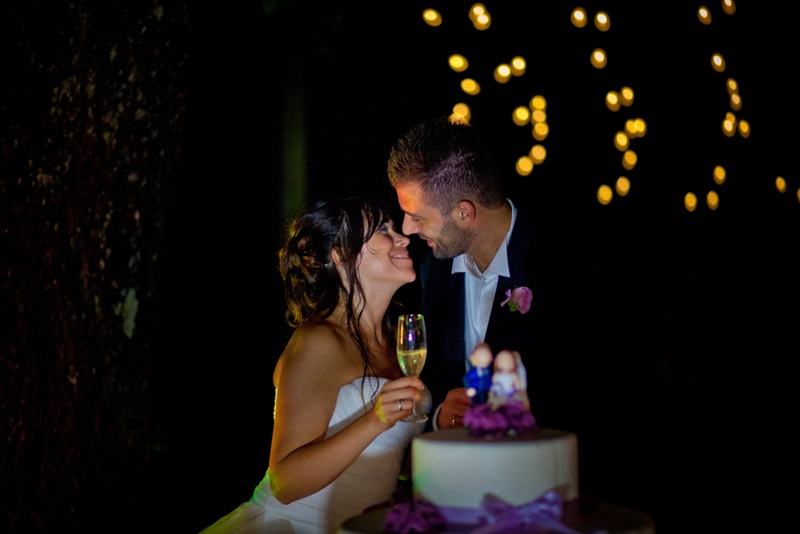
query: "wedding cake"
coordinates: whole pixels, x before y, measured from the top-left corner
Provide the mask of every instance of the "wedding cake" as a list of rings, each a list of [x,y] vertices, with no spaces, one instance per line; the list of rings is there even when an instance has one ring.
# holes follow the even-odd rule
[[[394,503],[390,508],[372,511],[345,522],[339,534],[390,534],[455,533],[468,532],[480,534],[551,532],[582,534],[655,534],[655,528],[649,516],[637,511],[602,504],[587,513],[581,513],[579,501],[578,442],[575,434],[557,429],[539,428],[530,410],[526,389],[525,371],[518,353],[502,351],[495,356],[491,383],[480,379],[480,373],[465,374],[465,385],[474,405],[464,414],[464,428],[428,432],[411,441],[413,497]],[[472,360],[474,365],[488,367],[485,357]]]
[[[491,522],[491,499],[501,506],[519,507],[535,501],[551,491],[557,492],[564,505],[563,519],[577,520],[579,495],[578,476],[578,449],[576,436],[568,432],[543,428],[524,436],[508,436],[501,438],[471,436],[467,428],[427,433],[412,441],[412,479],[414,498],[435,505],[448,525],[471,525]]]
[[[559,430],[539,428],[530,410],[525,369],[518,352],[502,351],[493,358],[487,345],[478,346],[471,358],[472,368],[464,377],[464,384],[474,404],[464,415],[464,428],[427,433],[412,441],[412,476],[414,500],[427,506],[432,506],[448,528],[459,529],[500,523],[509,526],[537,508],[548,510],[546,522],[577,521],[579,512],[578,446],[575,434]],[[409,519],[401,506],[386,518],[386,530],[402,532]]]

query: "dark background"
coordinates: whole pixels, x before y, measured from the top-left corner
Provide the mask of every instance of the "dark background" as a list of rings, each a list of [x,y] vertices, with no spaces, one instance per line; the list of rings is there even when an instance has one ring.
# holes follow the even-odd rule
[[[798,180],[796,153],[798,115],[792,71],[798,48],[792,37],[797,13],[778,2],[739,2],[732,16],[714,2],[710,27],[697,22],[698,3],[600,2],[585,6],[590,15],[603,8],[611,16],[611,31],[572,27],[564,2],[486,3],[494,24],[484,33],[469,27],[467,2],[383,4],[375,13],[352,1],[244,1],[199,5],[178,0],[64,3],[9,1],[2,9],[2,148],[0,255],[2,282],[0,530],[15,532],[68,532],[158,530],[195,533],[248,498],[268,465],[273,395],[271,372],[288,334],[275,258],[284,223],[304,200],[345,192],[367,192],[396,202],[384,173],[390,145],[411,125],[465,101],[494,144],[510,196],[546,213],[567,244],[588,244],[603,259],[594,282],[575,304],[575,330],[586,350],[554,363],[549,390],[563,391],[563,410],[542,423],[578,433],[582,490],[604,502],[646,511],[663,533],[779,523],[789,474],[790,361],[798,331]],[[536,94],[548,100],[547,160],[528,177],[516,176],[513,163],[531,147],[527,128],[513,125],[510,112]],[[725,138],[720,123],[729,107],[725,79],[736,78],[752,136]],[[623,171],[612,137],[633,116],[647,120],[647,135],[630,143],[640,158],[635,170]],[[453,51],[466,55],[483,90],[476,98],[463,95],[445,60]],[[527,57],[528,73],[501,86],[491,80],[491,69],[515,55]],[[601,207],[595,191],[623,173],[632,180],[632,192]],[[605,93],[624,86],[635,89],[634,105],[613,113],[604,106]],[[421,22],[424,7],[437,7],[446,23],[434,29]],[[598,46],[608,51],[609,65],[601,71],[590,66],[589,53]],[[683,196],[692,190],[702,203],[693,214],[683,209]],[[709,67],[711,53],[722,52],[728,68],[720,74]],[[710,189],[719,192],[721,206],[713,212],[701,201]],[[726,167],[726,183],[713,184],[713,166]],[[778,174],[789,182],[783,195],[773,185]]]

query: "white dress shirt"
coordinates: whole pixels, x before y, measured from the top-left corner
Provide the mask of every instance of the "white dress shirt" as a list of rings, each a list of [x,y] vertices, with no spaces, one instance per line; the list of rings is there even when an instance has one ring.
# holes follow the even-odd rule
[[[504,239],[486,270],[482,272],[478,269],[473,258],[466,253],[455,257],[452,266],[451,273],[465,273],[465,373],[473,366],[469,361],[469,356],[476,345],[484,340],[491,312],[498,281],[498,276],[510,277],[507,248],[516,221],[517,209],[511,200],[507,198],[512,210],[512,215],[510,227]],[[442,406],[440,404],[435,410],[433,416],[433,430],[438,431],[437,418]]]
[[[473,257],[467,254],[462,254],[454,258],[451,273],[465,273],[465,370],[468,371],[471,367],[469,356],[477,344],[484,341],[494,300],[499,276],[510,277],[507,249],[509,240],[515,224],[517,209],[509,199],[512,210],[511,224],[505,238],[485,271],[481,272],[476,265]]]

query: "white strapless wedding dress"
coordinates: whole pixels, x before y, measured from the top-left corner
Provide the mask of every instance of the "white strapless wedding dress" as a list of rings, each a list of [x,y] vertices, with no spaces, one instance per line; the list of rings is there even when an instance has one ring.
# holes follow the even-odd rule
[[[360,514],[367,508],[388,501],[396,489],[405,451],[413,438],[419,435],[424,427],[416,423],[405,423],[401,421],[392,428],[378,436],[331,484],[314,494],[286,505],[277,500],[271,493],[267,474],[256,488],[251,499],[203,530],[202,534],[234,533],[239,534],[297,534],[314,533],[333,534],[346,519]],[[364,382],[359,378],[340,388],[335,409],[326,434],[326,438],[335,434],[365,413],[364,407],[373,407],[372,397],[388,380],[384,378],[367,377]]]

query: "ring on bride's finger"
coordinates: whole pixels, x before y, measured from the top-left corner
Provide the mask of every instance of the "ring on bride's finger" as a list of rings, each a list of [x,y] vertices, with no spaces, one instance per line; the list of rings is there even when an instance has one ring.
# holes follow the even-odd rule
[[[398,412],[402,410],[403,410],[404,404],[404,399],[399,399],[397,402],[397,410]]]
[[[455,428],[455,417],[453,417],[453,419],[451,421],[451,427]]]

